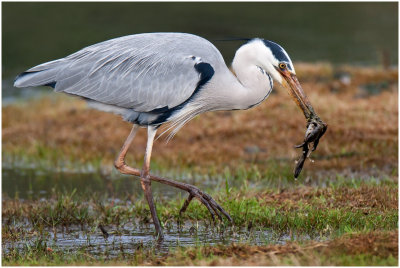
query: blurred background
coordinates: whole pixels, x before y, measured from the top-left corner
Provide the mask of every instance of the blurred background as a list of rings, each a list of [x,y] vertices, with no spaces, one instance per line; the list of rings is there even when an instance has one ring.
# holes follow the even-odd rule
[[[294,61],[328,61],[333,63],[380,64],[382,53],[388,53],[391,64],[397,65],[398,37],[397,3],[274,3],[33,3],[15,3],[2,3],[3,37],[2,41],[3,53],[2,69],[4,78],[12,77],[27,68],[42,62],[63,57],[84,47],[95,43],[120,36],[146,32],[168,31],[193,33],[211,40],[233,37],[260,37],[278,42],[285,48]],[[214,42],[221,51],[229,65],[240,42]]]
[[[66,56],[88,45],[124,35],[147,32],[168,31],[193,33],[211,40],[223,54],[228,66],[241,42],[221,42],[216,40],[235,37],[260,37],[278,42],[284,47],[293,60],[300,79],[315,108],[330,127],[315,155],[319,165],[306,164],[305,171],[311,181],[317,177],[308,172],[333,170],[330,176],[345,172],[363,172],[370,176],[370,168],[381,171],[384,167],[387,174],[397,174],[397,81],[398,49],[398,4],[394,2],[341,3],[34,3],[2,2],[2,26],[3,174],[3,191],[7,190],[12,197],[15,193],[15,177],[19,176],[25,180],[19,187],[24,187],[28,178],[36,178],[38,162],[44,161],[43,168],[48,170],[50,166],[68,170],[67,163],[71,163],[71,170],[78,164],[112,171],[112,161],[131,127],[115,116],[88,109],[79,99],[52,93],[50,89],[15,89],[12,85],[16,75],[35,65]],[[289,176],[298,152],[292,146],[301,141],[304,130],[304,118],[284,92],[277,85],[274,94],[265,103],[252,110],[233,113],[213,113],[201,116],[188,125],[167,145],[162,141],[155,148],[153,167],[161,172],[172,166],[179,172],[185,169],[194,174],[214,173],[221,174],[228,166],[234,174],[238,165],[244,165],[244,170],[257,170],[262,178],[270,177],[273,182]],[[132,152],[133,159],[140,163],[143,156],[145,135],[140,134],[137,139],[138,149]],[[19,164],[35,166],[26,175],[12,168]],[[376,130],[373,122],[380,122],[381,128]],[[42,187],[53,185],[43,179]],[[40,188],[37,181],[31,186]],[[383,151],[386,155],[385,160],[381,156]],[[52,175],[43,178],[56,178]],[[4,187],[5,183],[12,188]]]

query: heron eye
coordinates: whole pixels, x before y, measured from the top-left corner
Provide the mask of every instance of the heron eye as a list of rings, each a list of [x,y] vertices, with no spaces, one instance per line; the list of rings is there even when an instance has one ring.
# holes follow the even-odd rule
[[[279,66],[280,69],[282,70],[286,69],[286,64],[284,63],[280,63]]]

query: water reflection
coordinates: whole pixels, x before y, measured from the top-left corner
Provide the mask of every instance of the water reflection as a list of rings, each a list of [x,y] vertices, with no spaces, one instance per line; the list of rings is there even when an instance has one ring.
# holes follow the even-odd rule
[[[8,168],[3,166],[2,173],[2,187],[3,199],[7,197],[11,198],[32,199],[49,198],[53,193],[62,192],[69,193],[75,190],[81,196],[87,194],[97,193],[111,197],[116,198],[123,196],[129,196],[133,194],[141,194],[142,190],[138,178],[122,175],[114,177],[104,175],[100,172],[87,173],[81,172],[58,172],[44,171],[39,169],[33,168],[17,169],[19,168]],[[162,196],[171,197],[175,196],[180,192],[184,194],[181,190],[162,184],[154,183],[152,188],[155,194],[162,193]]]
[[[27,241],[14,241],[3,244],[3,250],[7,253],[14,248],[23,249],[27,244],[42,243],[54,250],[61,250],[71,252],[75,252],[82,250],[98,256],[106,256],[114,257],[120,254],[132,254],[141,249],[154,249],[156,254],[166,253],[170,250],[180,247],[237,243],[246,243],[254,245],[279,244],[285,244],[286,242],[295,240],[299,242],[312,239],[318,241],[326,239],[315,234],[311,236],[307,234],[298,235],[294,234],[277,233],[269,229],[257,229],[249,231],[245,228],[231,227],[212,226],[205,224],[198,225],[197,223],[187,222],[182,225],[170,224],[164,231],[165,236],[163,241],[157,241],[154,236],[154,228],[150,224],[148,225],[129,223],[119,227],[113,226],[107,226],[109,235],[106,239],[102,234],[99,229],[79,226],[69,226],[67,231],[67,228],[46,229],[42,237],[33,237]],[[30,230],[27,225],[26,229]]]

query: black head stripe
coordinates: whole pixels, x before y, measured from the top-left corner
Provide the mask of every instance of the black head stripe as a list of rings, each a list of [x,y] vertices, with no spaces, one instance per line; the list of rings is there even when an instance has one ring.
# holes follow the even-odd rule
[[[262,40],[267,47],[271,49],[272,52],[276,59],[278,59],[279,62],[285,62],[289,63],[290,61],[290,60],[286,55],[282,47],[279,45],[271,41],[267,40]]]

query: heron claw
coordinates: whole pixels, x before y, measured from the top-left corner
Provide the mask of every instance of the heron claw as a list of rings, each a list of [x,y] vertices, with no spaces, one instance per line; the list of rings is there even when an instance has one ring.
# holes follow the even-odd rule
[[[221,213],[232,223],[233,221],[229,214],[209,195],[208,194],[201,191],[201,190],[194,186],[190,185],[190,187],[188,191],[189,192],[189,196],[183,205],[179,213],[180,215],[184,212],[185,212],[187,208],[191,201],[194,197],[198,199],[202,204],[206,206],[212,217],[214,223],[215,221],[215,214],[222,222],[223,218],[221,214]]]

